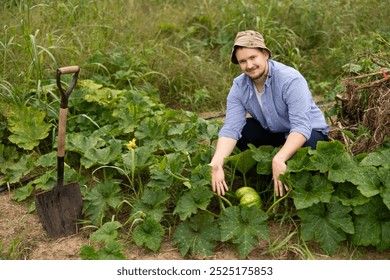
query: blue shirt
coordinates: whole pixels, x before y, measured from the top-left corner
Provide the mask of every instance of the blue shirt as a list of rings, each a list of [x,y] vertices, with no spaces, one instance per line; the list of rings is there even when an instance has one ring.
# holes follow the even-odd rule
[[[227,98],[227,108],[225,122],[219,133],[219,137],[225,136],[237,140],[241,138],[241,132],[246,122],[246,114],[249,113],[254,119],[258,120],[265,129],[271,132],[285,132],[287,137],[288,133],[297,132],[309,139],[313,129],[328,135],[329,127],[326,122],[323,114],[314,101],[305,79],[298,71],[293,68],[272,60],[268,60],[269,72],[263,88],[264,92],[261,96],[262,109],[261,109],[252,80],[244,73],[234,79],[233,84]]]

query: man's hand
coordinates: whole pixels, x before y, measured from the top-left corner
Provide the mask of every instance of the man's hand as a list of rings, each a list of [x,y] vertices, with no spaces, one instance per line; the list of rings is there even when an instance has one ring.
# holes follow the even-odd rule
[[[225,181],[225,176],[223,168],[221,165],[209,165],[212,167],[211,172],[211,176],[212,190],[218,194],[219,196],[222,195],[222,196],[225,195],[225,192],[228,191],[228,187]]]
[[[285,173],[287,169],[287,166],[285,162],[281,160],[280,160],[276,157],[274,157],[272,161],[272,168],[274,184],[274,189],[276,196],[283,196],[284,194],[284,189],[286,192],[290,189],[287,188],[289,187],[284,184],[278,179],[280,175]]]

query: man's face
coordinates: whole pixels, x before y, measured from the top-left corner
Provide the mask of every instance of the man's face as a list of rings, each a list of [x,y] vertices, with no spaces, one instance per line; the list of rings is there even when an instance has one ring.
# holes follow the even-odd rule
[[[268,65],[267,61],[269,57],[268,52],[259,50],[258,48],[238,48],[235,53],[238,62],[241,68],[241,70],[253,80],[264,78],[265,79],[268,72]]]

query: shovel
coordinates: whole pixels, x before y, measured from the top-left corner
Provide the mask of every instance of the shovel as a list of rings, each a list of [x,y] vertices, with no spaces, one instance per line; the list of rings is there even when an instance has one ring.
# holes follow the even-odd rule
[[[71,183],[64,186],[64,167],[65,145],[66,118],[68,107],[68,100],[71,93],[76,85],[80,68],[79,66],[68,66],[57,69],[57,86],[61,94],[61,100],[59,117],[58,136],[58,140],[57,161],[58,165],[57,176],[57,181],[54,187],[49,191],[38,193],[35,197],[36,209],[41,223],[50,237],[63,237],[74,234],[78,231],[77,221],[81,219],[82,215],[83,202],[79,185],[78,183]],[[69,85],[68,89],[64,92],[61,84],[61,74],[73,74],[73,79]]]

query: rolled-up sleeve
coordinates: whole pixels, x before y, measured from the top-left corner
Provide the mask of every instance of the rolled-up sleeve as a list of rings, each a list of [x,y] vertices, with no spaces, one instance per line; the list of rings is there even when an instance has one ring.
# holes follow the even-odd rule
[[[306,139],[310,138],[312,129],[311,122],[311,94],[309,90],[308,86],[306,82],[303,78],[295,78],[286,84],[286,88],[282,91],[284,92],[283,97],[288,107],[288,116],[290,123],[290,133],[297,132],[303,135]]]

